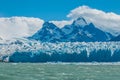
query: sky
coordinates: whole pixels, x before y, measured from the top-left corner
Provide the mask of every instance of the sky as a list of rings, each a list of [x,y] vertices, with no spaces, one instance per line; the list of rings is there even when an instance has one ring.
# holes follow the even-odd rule
[[[80,6],[86,5],[92,8],[94,8],[105,11],[106,12],[113,12],[119,14],[120,14],[120,0],[0,0],[0,17],[7,17],[18,16],[35,17],[43,19],[46,21],[53,20],[57,20],[68,19],[70,19],[65,16],[73,9]]]
[[[45,21],[48,21],[54,23],[57,27],[61,28],[65,26],[66,25],[72,24],[73,20],[76,20],[76,18],[80,17],[80,16],[85,18],[85,19],[88,23],[92,22],[96,27],[106,32],[108,32],[116,36],[120,34],[120,0],[0,0],[0,39],[9,39],[25,37],[31,36],[37,32],[42,26]]]

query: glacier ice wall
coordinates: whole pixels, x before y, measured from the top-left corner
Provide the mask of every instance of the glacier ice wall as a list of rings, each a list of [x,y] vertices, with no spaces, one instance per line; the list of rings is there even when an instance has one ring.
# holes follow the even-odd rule
[[[8,41],[5,43],[0,43],[0,59],[1,61],[18,62],[94,62],[92,61],[101,62],[115,62],[120,61],[120,42],[71,42],[73,43],[69,42],[51,43],[34,41],[25,39],[14,39],[16,40]]]

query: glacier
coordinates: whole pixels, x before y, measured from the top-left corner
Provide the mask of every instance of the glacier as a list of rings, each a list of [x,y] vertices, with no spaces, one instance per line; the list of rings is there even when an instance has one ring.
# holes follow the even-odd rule
[[[22,38],[20,39],[14,39],[9,41],[3,42],[5,43],[0,43],[0,61],[15,62],[119,62],[120,60],[120,42],[58,42],[54,43],[46,42],[41,42],[33,40],[30,40]]]

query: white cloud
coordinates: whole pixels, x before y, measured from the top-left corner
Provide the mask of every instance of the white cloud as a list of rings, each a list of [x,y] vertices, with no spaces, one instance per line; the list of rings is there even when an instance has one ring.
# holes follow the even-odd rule
[[[105,12],[101,10],[91,8],[87,6],[81,6],[77,8],[76,8],[70,12],[67,16],[68,17],[74,19],[75,19],[81,16],[85,18],[88,22],[92,22],[99,28],[105,31],[109,32],[113,34],[118,34],[119,33],[120,35],[120,15],[116,14],[112,12]]]
[[[68,20],[70,21],[64,20],[60,21],[49,21],[53,23],[60,28],[64,27],[65,25],[69,25],[74,21],[72,20]]]
[[[23,37],[29,36],[33,34],[42,27],[42,25],[44,22],[42,19],[30,17],[11,17],[9,18],[0,18],[0,37],[4,39],[7,39]]]

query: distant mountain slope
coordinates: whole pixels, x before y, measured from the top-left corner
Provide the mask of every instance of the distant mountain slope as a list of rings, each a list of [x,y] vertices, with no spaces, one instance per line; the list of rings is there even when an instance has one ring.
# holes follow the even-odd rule
[[[46,22],[42,25],[44,26],[36,33],[31,37],[34,39],[39,40],[43,42],[55,42],[61,40],[62,36],[63,38],[63,34],[61,30],[62,29],[60,29],[52,23]]]
[[[95,41],[106,41],[111,39],[111,37],[114,37],[112,35],[99,29],[95,27],[93,23],[88,24],[85,20],[84,18],[78,18],[78,19],[74,21],[71,25],[68,25],[62,28],[62,30],[65,34],[66,32],[67,40],[70,41],[74,41],[72,42],[76,41],[74,42],[79,41],[77,42],[81,41],[79,42],[84,41],[88,42]]]
[[[110,41],[120,41],[120,35],[119,35],[116,37],[111,39]]]
[[[62,28],[61,29],[57,27],[57,26],[52,23],[46,22],[44,23],[42,28],[31,37],[29,38],[37,40],[44,42],[83,42],[83,41],[87,42],[102,41],[106,41],[110,40],[113,36],[109,33],[103,31],[95,27],[93,23],[88,24],[84,18],[81,17],[79,18],[74,21],[73,22],[71,25],[66,25]]]

